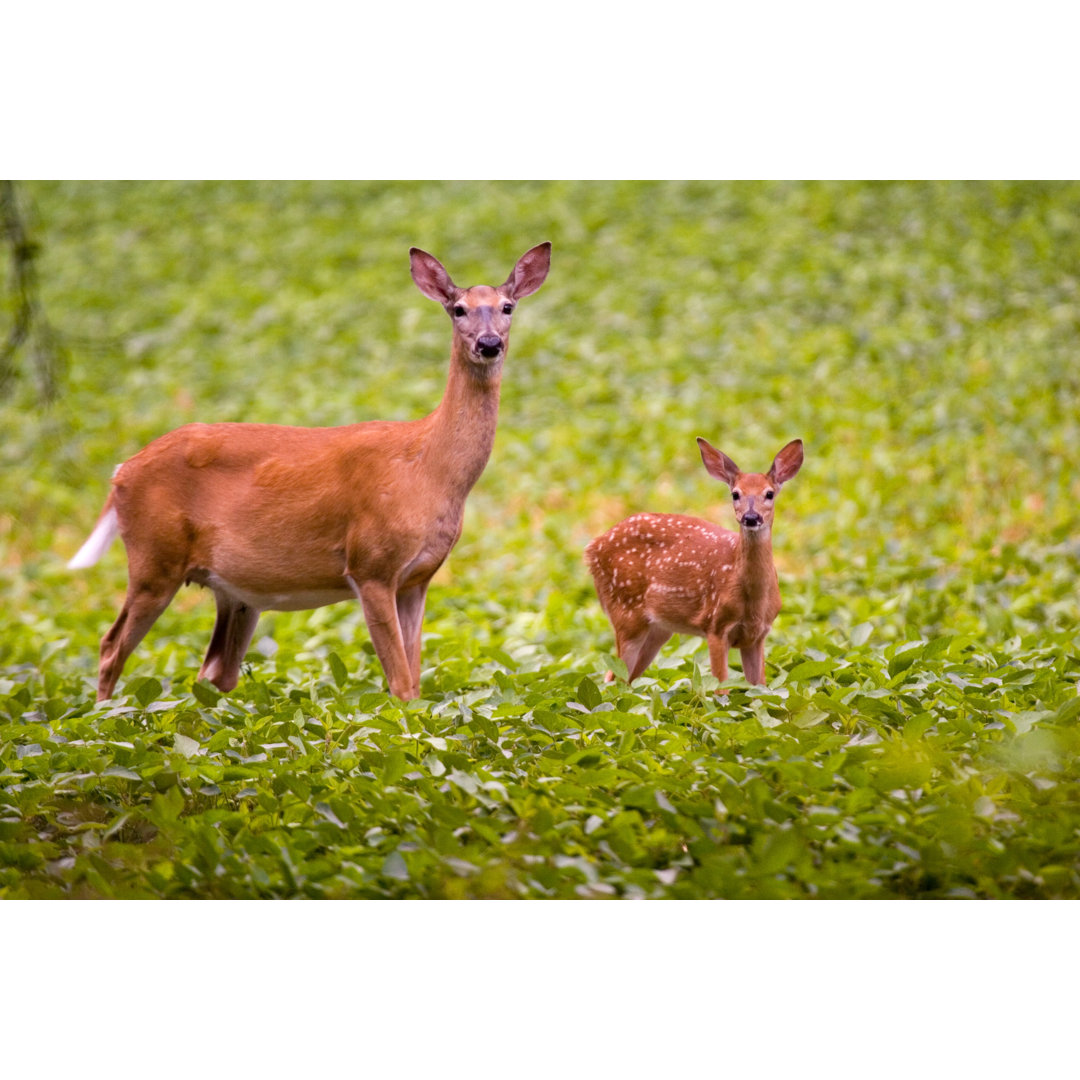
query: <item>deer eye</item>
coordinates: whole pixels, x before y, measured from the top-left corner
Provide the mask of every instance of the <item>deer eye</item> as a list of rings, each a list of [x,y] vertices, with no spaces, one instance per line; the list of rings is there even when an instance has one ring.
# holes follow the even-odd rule
[[[466,308],[461,305],[456,305],[453,309],[454,316],[459,318],[466,315]]]
[[[514,307],[511,303],[505,303],[502,308],[503,314],[509,315],[513,313]]]
[[[737,502],[741,496],[738,491],[732,491],[732,499]]]
[[[769,501],[773,501],[775,492],[771,491],[766,491],[764,494],[764,498]]]

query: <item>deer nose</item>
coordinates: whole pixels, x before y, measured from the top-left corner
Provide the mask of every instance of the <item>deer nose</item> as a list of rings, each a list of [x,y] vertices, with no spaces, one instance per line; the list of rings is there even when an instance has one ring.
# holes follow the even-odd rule
[[[481,335],[477,340],[477,347],[481,354],[488,358],[493,358],[497,356],[502,348],[502,339],[496,335],[490,334]]]
[[[749,528],[758,528],[762,523],[762,519],[761,515],[753,511],[749,511],[742,517],[742,524]]]

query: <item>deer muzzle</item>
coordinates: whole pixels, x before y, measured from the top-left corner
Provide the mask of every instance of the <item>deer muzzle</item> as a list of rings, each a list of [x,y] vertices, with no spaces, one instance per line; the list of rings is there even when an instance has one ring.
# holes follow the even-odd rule
[[[500,355],[503,348],[503,344],[502,340],[499,336],[492,334],[486,334],[479,337],[476,342],[476,349],[482,356],[488,359],[493,359]]]

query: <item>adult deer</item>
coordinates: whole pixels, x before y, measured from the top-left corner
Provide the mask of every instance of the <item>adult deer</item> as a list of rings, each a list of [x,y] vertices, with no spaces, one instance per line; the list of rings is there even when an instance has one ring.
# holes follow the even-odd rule
[[[94,564],[119,532],[128,551],[129,579],[125,604],[101,643],[98,700],[110,697],[128,657],[185,582],[211,588],[218,606],[216,623],[200,674],[226,693],[233,688],[262,610],[304,610],[358,597],[391,692],[406,701],[419,695],[422,620],[429,582],[461,535],[465,499],[489,460],[496,428],[502,370],[515,305],[543,285],[551,263],[549,242],[524,253],[503,285],[458,288],[439,261],[419,248],[410,249],[412,277],[422,294],[442,304],[453,322],[450,367],[445,394],[435,411],[418,421],[362,423],[340,427],[310,428],[251,423],[189,424],[159,438],[117,468],[99,524],[68,566],[79,568]]]
[[[764,641],[781,606],[771,540],[775,498],[783,484],[796,475],[803,462],[802,440],[793,440],[778,453],[767,474],[743,473],[731,459],[699,437],[697,441],[706,470],[731,488],[738,534],[696,518],[682,515],[639,513],[621,522],[589,544],[585,554],[601,604],[614,629],[618,656],[626,663],[630,683],[644,671],[674,632],[706,638],[713,675],[723,682],[728,676],[728,650],[739,648],[746,680],[754,685],[764,683]]]

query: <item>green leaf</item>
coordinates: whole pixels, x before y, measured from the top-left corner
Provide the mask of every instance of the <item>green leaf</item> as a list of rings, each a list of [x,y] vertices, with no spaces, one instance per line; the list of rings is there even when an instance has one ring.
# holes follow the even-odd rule
[[[835,674],[838,664],[835,660],[815,661],[811,660],[800,663],[788,673],[788,682],[799,682],[818,677]]]
[[[757,863],[757,871],[762,874],[769,875],[782,871],[797,857],[800,847],[797,835],[790,828],[772,832],[765,843]]]
[[[658,805],[656,789],[652,786],[638,785],[629,788],[623,792],[621,799],[622,805],[629,808],[639,808],[647,810],[655,810]]]
[[[954,636],[942,636],[933,639],[927,642],[922,651],[922,659],[926,661],[935,659],[948,653],[955,640]]]
[[[200,745],[198,741],[189,737],[179,733],[175,733],[173,737],[173,742],[174,748],[186,758],[190,758],[199,751]]]
[[[403,751],[397,750],[386,753],[383,770],[383,783],[387,785],[394,785],[403,777],[407,766],[407,760]]]
[[[155,678],[147,677],[136,681],[133,692],[138,701],[144,708],[149,705],[161,695],[163,688],[161,682]],[[129,691],[132,686],[129,682]]]
[[[502,649],[491,646],[486,646],[480,650],[480,655],[494,660],[511,671],[517,670],[518,665],[514,659],[506,652]]]
[[[339,689],[343,687],[347,681],[348,675],[346,666],[336,652],[331,651],[328,657],[328,661],[333,679],[335,684]]]
[[[1057,710],[1054,716],[1055,722],[1064,723],[1072,720],[1080,714],[1080,693],[1064,702]]]
[[[116,765],[111,765],[102,770],[102,776],[113,776],[133,780],[140,781],[142,778],[140,774],[131,769]]]
[[[589,710],[595,709],[603,700],[602,693],[596,685],[588,676],[584,676],[580,681],[577,688],[577,700]]]
[[[933,713],[925,712],[911,718],[904,723],[903,730],[904,738],[910,741],[919,740],[935,722]]]
[[[919,643],[906,643],[896,649],[888,663],[888,670],[890,677],[894,677],[910,668],[922,653]]]
[[[216,707],[222,696],[219,691],[208,682],[201,680],[197,680],[192,683],[192,693],[199,703],[207,707]]]
[[[342,829],[347,828],[330,806],[324,802],[317,802],[314,808],[319,815],[332,824]]]
[[[409,870],[404,858],[398,851],[394,849],[384,860],[382,866],[382,875],[396,880],[405,881],[409,880]]]

